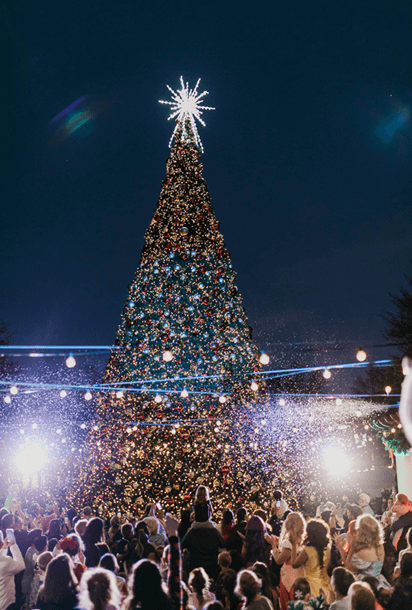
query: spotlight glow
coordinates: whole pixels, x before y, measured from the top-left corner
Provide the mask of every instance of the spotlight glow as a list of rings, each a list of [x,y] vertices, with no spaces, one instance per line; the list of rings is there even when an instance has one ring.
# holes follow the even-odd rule
[[[389,385],[385,387],[385,392],[388,396],[390,394],[392,390],[391,385],[390,387]]]
[[[30,474],[34,473],[38,471],[43,467],[47,460],[46,454],[43,448],[39,443],[35,442],[26,447],[21,453],[17,455],[15,460],[17,466],[22,473],[26,474]]]
[[[325,467],[331,475],[338,476],[336,477],[342,476],[348,473],[351,467],[350,461],[346,453],[342,449],[342,448],[335,445],[328,445],[322,450],[324,465]]]
[[[155,397],[155,399],[154,399],[156,403],[160,403],[162,402],[162,398],[161,396],[157,394]]]
[[[225,403],[227,399],[226,398],[226,397],[222,395],[222,396],[219,397],[219,402],[223,404],[224,403]]]

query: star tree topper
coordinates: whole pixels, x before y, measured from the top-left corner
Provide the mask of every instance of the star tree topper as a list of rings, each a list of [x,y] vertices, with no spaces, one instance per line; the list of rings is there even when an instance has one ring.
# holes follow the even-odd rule
[[[203,148],[201,140],[197,130],[195,118],[204,126],[206,125],[201,116],[204,110],[216,110],[213,107],[203,106],[203,97],[209,93],[206,90],[199,94],[197,90],[201,79],[199,78],[194,89],[189,89],[189,83],[184,84],[182,75],[180,78],[181,88],[176,93],[168,84],[167,87],[172,95],[172,101],[159,100],[160,103],[171,106],[171,112],[168,121],[177,117],[178,121],[172,135],[169,145],[171,147],[173,139],[180,125],[182,129],[182,141],[189,141],[191,137],[187,130],[187,121],[189,121],[193,135],[197,144],[203,153]]]

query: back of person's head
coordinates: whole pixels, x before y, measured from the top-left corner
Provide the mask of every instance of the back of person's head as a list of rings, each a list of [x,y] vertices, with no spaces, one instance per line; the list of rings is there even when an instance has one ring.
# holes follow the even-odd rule
[[[350,600],[352,610],[354,608],[353,603],[353,599],[358,592],[361,592],[360,599],[363,600],[366,598],[365,604],[365,609],[364,609],[362,605],[362,601],[358,601],[355,610],[364,610],[369,610],[368,599],[368,593],[370,598],[372,595],[373,603],[373,610],[375,607],[375,598],[373,594],[372,590],[369,584],[365,582],[359,581],[354,581],[350,586],[348,592],[348,596]]]
[[[219,566],[223,569],[227,569],[231,565],[232,559],[231,554],[227,551],[223,551],[219,553],[218,558],[218,562]]]
[[[286,518],[283,523],[281,535],[282,540],[286,534],[292,531],[300,536],[303,536],[305,532],[306,524],[302,514],[298,512],[289,512]]]
[[[396,503],[401,505],[405,505],[409,504],[409,500],[407,495],[400,493],[399,492],[396,496]]]
[[[85,533],[87,528],[88,522],[86,519],[79,519],[76,523],[74,527],[75,532],[80,536],[83,537]]]
[[[169,600],[163,588],[161,576],[156,564],[146,559],[142,559],[133,565],[132,571],[129,577],[128,586],[129,594],[125,602],[125,608],[128,610],[135,610],[140,607],[143,610],[169,610]]]
[[[1,519],[1,528],[4,532],[7,529],[12,528],[15,522],[14,515],[10,513],[6,513]]]
[[[267,514],[265,510],[261,509],[256,509],[253,514],[259,517],[265,522],[266,522],[267,518]]]
[[[85,518],[91,517],[93,513],[92,512],[92,508],[89,506],[87,506],[83,508],[83,513]]]
[[[351,610],[375,610],[375,598],[373,594],[370,590],[365,588],[356,590],[351,597]]]
[[[237,582],[235,592],[239,594],[242,598],[246,599],[246,603],[248,604],[260,593],[261,585],[260,579],[258,577],[253,571],[249,570],[243,570],[238,573]]]
[[[204,569],[200,567],[193,570],[189,575],[188,584],[191,590],[196,593],[200,597],[202,597],[204,589],[208,590],[209,588],[210,581],[208,576]]]
[[[235,571],[231,569],[228,569],[223,576],[222,581],[222,587],[225,592],[229,595],[229,599],[233,596],[236,585],[236,583],[237,575]]]
[[[310,588],[310,584],[306,578],[297,578],[293,584],[293,588],[294,600],[304,600],[307,595],[311,592]]]
[[[79,553],[79,551],[84,549],[83,542],[78,534],[73,533],[60,540],[59,544],[59,548],[64,552],[68,554],[69,556],[74,557]]]
[[[224,610],[224,607],[220,601],[216,600],[212,601],[211,601],[204,606],[202,610]]]
[[[208,487],[204,486],[205,485],[201,485],[197,488],[195,496],[195,504],[197,503],[201,503],[206,502],[210,500],[210,495]]]
[[[225,510],[223,514],[222,523],[227,525],[234,522],[234,515],[232,510],[228,508],[228,509]]]
[[[408,547],[412,548],[412,527],[410,528],[409,528],[406,535],[406,539],[408,546]]]
[[[103,568],[112,572],[117,573],[119,569],[119,564],[115,555],[111,553],[106,553],[100,558],[99,567]]]
[[[27,537],[27,543],[29,547],[35,544],[36,539],[38,539],[42,534],[42,530],[38,528],[29,531]]]
[[[116,515],[115,515],[110,518],[110,526],[114,528],[118,528],[120,525],[120,520],[118,516]]]
[[[102,536],[104,523],[102,519],[98,517],[94,517],[89,521],[85,532],[83,536],[84,540],[92,544],[96,544],[100,541]]]
[[[55,538],[59,540],[62,536],[61,535],[61,526],[60,519],[52,519],[49,526],[49,530],[47,535],[48,539],[50,539]]]
[[[144,520],[148,528],[150,537],[151,536],[159,533],[159,523],[157,519],[153,517],[145,517]]]
[[[4,507],[3,506],[0,510],[0,525],[2,519],[6,514],[10,514],[8,510]]]
[[[124,538],[128,539],[132,538],[134,533],[134,529],[132,524],[127,522],[128,523],[124,523],[121,527],[121,533]],[[147,523],[146,526],[147,528]]]
[[[405,578],[409,578],[412,574],[412,552],[405,552],[402,556],[401,560],[400,561],[400,573],[401,577]]]
[[[75,509],[73,508],[71,508],[67,510],[67,516],[70,522],[73,523],[73,519],[76,517],[77,513]]]
[[[44,571],[46,571],[45,570],[47,566],[53,558],[53,553],[49,551],[45,551],[39,555],[37,559],[37,563],[40,569]]]
[[[36,549],[38,553],[41,553],[46,550],[48,542],[46,535],[42,535],[37,538],[36,539],[34,543]]]
[[[65,597],[75,592],[75,588],[77,584],[77,579],[73,571],[73,564],[71,558],[66,554],[61,554],[52,559],[47,566],[43,585],[40,590],[39,594],[43,601],[58,604]]]
[[[106,542],[101,542],[96,544],[97,550],[98,548],[100,558],[105,554],[110,553],[110,549]]]
[[[53,552],[57,544],[58,544],[58,540],[55,538],[53,538],[48,540],[48,551]]]
[[[32,503],[29,508],[28,511],[29,515],[32,517],[36,517],[39,515],[40,511],[40,507],[38,503]]]
[[[93,568],[86,571],[82,577],[80,584],[79,601],[79,606],[84,610],[104,610],[108,604],[112,604],[117,608],[119,608],[121,597],[117,584],[115,575],[111,572],[102,568]]]
[[[329,525],[331,514],[332,514],[330,510],[326,510],[321,513],[321,519],[327,523]]]
[[[346,503],[345,507],[350,515],[351,519],[356,519],[361,515],[363,514],[362,508],[355,504]]]
[[[282,500],[283,496],[283,494],[281,490],[278,489],[274,491],[273,496],[276,501],[278,501]]]
[[[246,520],[247,513],[247,509],[243,507],[242,507],[238,509],[236,513],[236,519],[238,523],[240,523]]]
[[[273,605],[276,605],[275,600],[273,596],[272,584],[269,570],[266,564],[262,562],[258,561],[253,564],[252,571],[257,575],[261,582],[261,593],[271,601]]]
[[[342,567],[335,567],[332,573],[332,580],[333,584],[336,589],[337,593],[344,597],[348,596],[348,590],[351,585],[355,580],[353,573],[346,569]]]

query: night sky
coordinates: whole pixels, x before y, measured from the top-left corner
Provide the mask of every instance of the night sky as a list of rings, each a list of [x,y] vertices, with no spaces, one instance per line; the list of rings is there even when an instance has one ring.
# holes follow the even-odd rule
[[[178,88],[180,74],[192,85],[201,77],[201,88],[211,92],[204,101],[217,109],[204,115],[207,127],[199,129],[204,146],[204,174],[238,279],[256,343],[272,355],[272,364],[312,361],[306,347],[347,345],[349,350],[322,354],[320,362],[353,362],[357,346],[382,343],[383,322],[379,315],[391,306],[389,292],[396,293],[412,269],[411,165],[412,161],[412,68],[411,6],[409,2],[242,2],[79,1],[30,3],[18,0],[2,14],[2,36],[12,53],[4,65],[7,99],[2,115],[3,214],[0,228],[2,271],[0,311],[17,344],[113,344],[127,290],[139,262],[144,235],[159,196],[173,123],[167,121],[168,111],[157,100],[170,98],[165,84]],[[388,355],[388,350],[376,350],[374,356]]]

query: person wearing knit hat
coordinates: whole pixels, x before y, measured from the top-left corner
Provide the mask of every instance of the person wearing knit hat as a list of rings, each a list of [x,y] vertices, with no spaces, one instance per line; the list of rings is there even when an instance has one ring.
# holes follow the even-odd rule
[[[358,505],[362,508],[363,514],[368,514],[373,515],[374,513],[372,509],[369,504],[370,500],[370,496],[366,493],[364,492],[359,495],[359,500]]]

